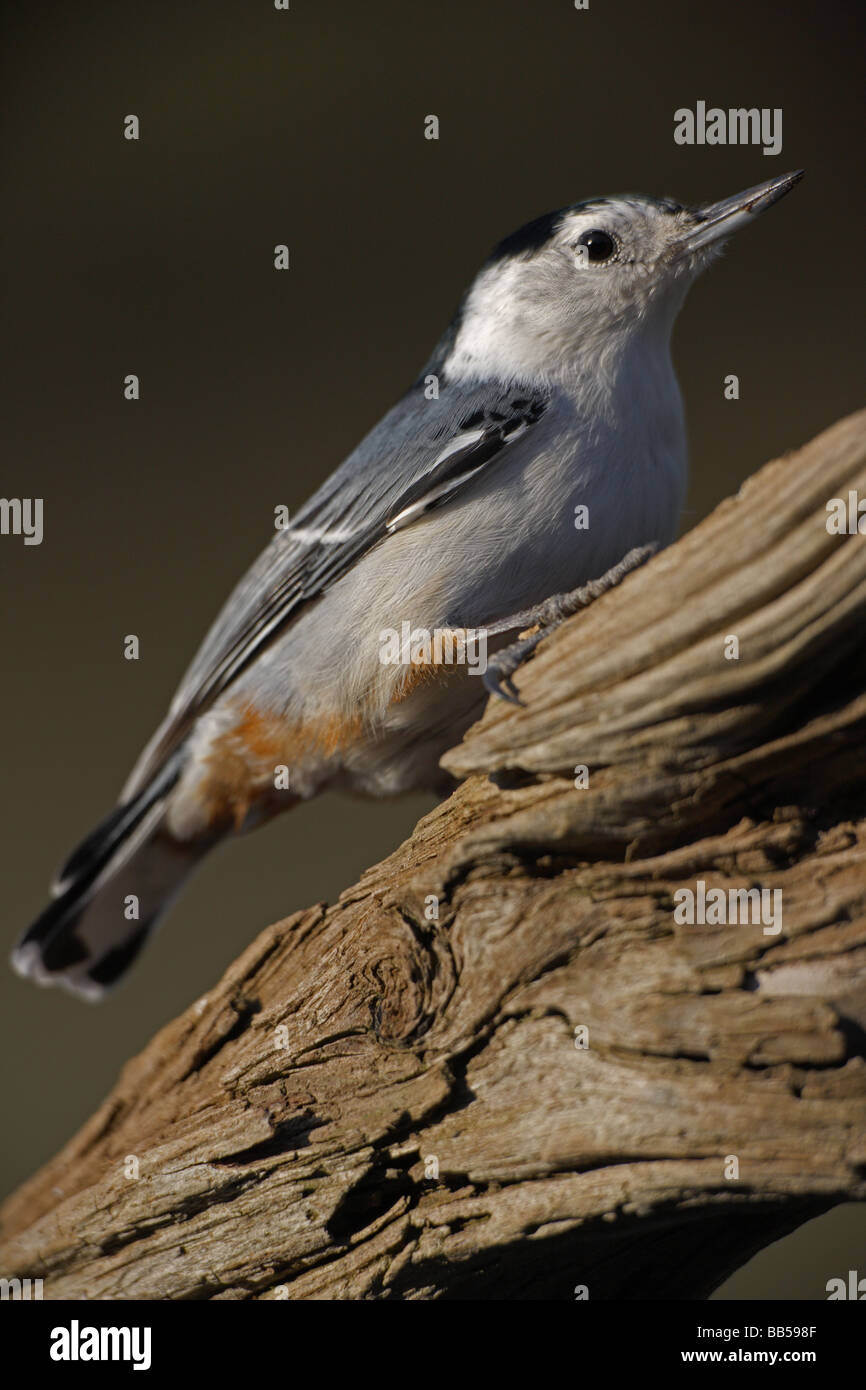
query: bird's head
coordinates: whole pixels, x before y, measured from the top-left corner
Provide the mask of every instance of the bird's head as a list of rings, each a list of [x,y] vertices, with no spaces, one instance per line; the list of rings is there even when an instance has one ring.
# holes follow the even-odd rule
[[[728,236],[785,195],[802,176],[800,171],[776,178],[719,202],[689,208],[668,200],[639,196],[625,196],[588,200],[535,219],[499,243],[467,291],[452,334],[446,370],[461,376],[552,377],[605,352],[616,352],[640,335],[660,336],[666,341],[691,281],[717,255]]]

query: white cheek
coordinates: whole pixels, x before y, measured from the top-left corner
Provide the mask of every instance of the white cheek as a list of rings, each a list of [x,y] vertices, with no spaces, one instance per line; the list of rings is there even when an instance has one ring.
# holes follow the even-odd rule
[[[478,378],[493,375],[505,379],[535,380],[549,376],[558,352],[567,350],[572,309],[570,302],[571,277],[580,273],[563,256],[563,265],[556,280],[540,275],[536,284],[527,283],[525,266],[497,267],[477,284],[470,295],[452,352],[445,364],[445,371],[454,379]]]

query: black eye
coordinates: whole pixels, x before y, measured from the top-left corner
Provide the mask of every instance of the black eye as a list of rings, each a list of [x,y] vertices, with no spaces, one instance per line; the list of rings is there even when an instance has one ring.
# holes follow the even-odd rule
[[[610,234],[600,229],[591,229],[581,235],[578,239],[577,245],[586,248],[586,258],[592,263],[607,261],[616,251],[616,242]]]

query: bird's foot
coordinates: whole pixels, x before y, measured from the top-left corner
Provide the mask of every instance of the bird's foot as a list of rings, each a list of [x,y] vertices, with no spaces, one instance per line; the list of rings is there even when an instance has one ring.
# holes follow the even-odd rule
[[[628,574],[640,567],[659,550],[658,542],[630,550],[624,558],[599,578],[591,581],[568,593],[553,595],[535,610],[526,610],[489,626],[485,629],[488,635],[518,630],[518,639],[489,658],[483,678],[488,692],[514,704],[523,705],[512,676],[534,651],[537,645],[567,618],[587,607],[605,593],[619,585]]]

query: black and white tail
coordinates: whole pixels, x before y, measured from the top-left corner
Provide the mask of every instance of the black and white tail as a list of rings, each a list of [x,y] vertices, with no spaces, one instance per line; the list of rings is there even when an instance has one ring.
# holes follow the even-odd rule
[[[52,901],[21,938],[11,957],[16,972],[41,984],[58,984],[91,1001],[101,998],[133,962],[150,934],[182,885],[204,847],[182,845],[165,831],[166,800],[180,775],[182,756],[178,751],[137,795],[117,808],[78,846],[60,871],[52,887]]]

